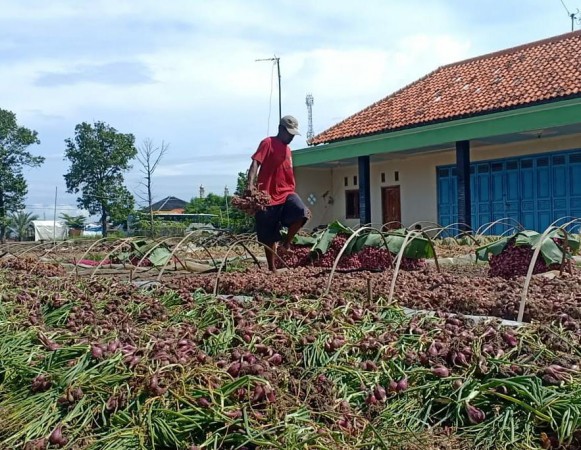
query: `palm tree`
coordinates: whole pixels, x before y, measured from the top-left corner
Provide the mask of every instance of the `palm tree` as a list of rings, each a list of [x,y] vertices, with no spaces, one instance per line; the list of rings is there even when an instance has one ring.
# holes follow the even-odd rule
[[[13,213],[9,216],[9,222],[8,226],[11,232],[18,236],[18,240],[22,241],[26,234],[31,224],[31,222],[38,219],[38,216],[28,212],[20,211]]]
[[[68,228],[79,230],[82,230],[84,226],[86,218],[82,215],[76,216],[69,215],[65,213],[60,214],[60,218],[64,221]]]

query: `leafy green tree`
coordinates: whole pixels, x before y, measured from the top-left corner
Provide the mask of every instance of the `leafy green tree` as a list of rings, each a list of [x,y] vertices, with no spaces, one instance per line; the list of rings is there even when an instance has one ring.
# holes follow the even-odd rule
[[[222,211],[226,211],[226,201],[224,197],[210,192],[206,197],[202,198],[199,197],[191,199],[189,203],[184,207],[184,212],[188,214],[212,214],[216,216],[211,221],[215,226],[222,227]]]
[[[15,114],[9,111],[0,109],[0,241],[4,243],[9,213],[21,210],[24,206],[24,199],[27,193],[27,184],[22,173],[24,167],[38,167],[44,162],[44,158],[40,156],[34,156],[26,149],[31,145],[41,143],[37,137],[37,132],[17,125]]]
[[[110,205],[109,213],[110,221],[115,225],[125,224],[126,225],[128,217],[134,210],[135,204],[134,196],[122,185],[120,186],[112,187],[109,194],[115,197],[116,201]]]
[[[235,192],[236,195],[242,195],[246,189],[247,188],[248,180],[248,171],[244,172],[239,172],[238,174],[236,191]]]
[[[65,214],[67,213],[63,213],[59,216],[65,223],[68,228],[80,230],[83,229],[86,220],[85,216],[81,215],[76,216]]]
[[[221,209],[223,205],[225,210],[225,200],[224,196],[220,196],[214,193],[210,193],[203,198],[198,197],[196,198],[192,198],[185,208],[185,213],[209,213],[209,209],[213,208],[214,210],[218,211],[218,216]]]
[[[221,228],[228,228],[233,231],[239,233],[244,233],[254,231],[254,218],[247,215],[238,209],[231,207],[232,195],[225,196],[209,193],[205,198],[192,198],[185,208],[185,213],[196,214],[213,214],[217,216],[211,223]],[[246,188],[247,182],[247,173],[241,172],[238,175],[236,195],[241,195]]]
[[[178,221],[155,219],[154,217],[153,226],[153,232],[151,229],[151,223],[149,214],[140,212],[135,215],[139,220],[134,224],[136,235],[143,235],[148,234],[152,237],[179,236],[183,236],[191,221]]]
[[[12,233],[16,235],[21,242],[26,235],[29,228],[32,222],[33,221],[38,219],[38,216],[33,214],[22,211],[18,211],[11,214],[8,221],[8,226]]]
[[[245,233],[254,231],[255,227],[255,221],[254,217],[250,216],[235,208],[230,208],[230,216],[233,227],[232,227],[236,232]],[[248,182],[248,171],[238,173],[237,184],[235,195],[243,195],[247,188]],[[232,201],[230,197],[229,202]]]
[[[107,220],[111,219],[116,222],[124,222],[134,207],[134,198],[124,185],[124,179],[123,174],[131,168],[130,161],[138,154],[134,144],[135,140],[133,134],[121,134],[114,128],[102,122],[96,122],[92,125],[84,122],[75,127],[75,139],[65,139],[66,147],[65,156],[71,163],[68,173],[64,175],[68,193],[82,193],[77,199],[78,206],[86,210],[91,214],[100,214],[103,236],[107,236]]]

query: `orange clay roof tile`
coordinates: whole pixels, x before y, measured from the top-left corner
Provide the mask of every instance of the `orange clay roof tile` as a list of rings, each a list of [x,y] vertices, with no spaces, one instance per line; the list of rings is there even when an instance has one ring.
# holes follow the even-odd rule
[[[355,114],[314,137],[312,144],[326,143],[448,120],[525,106],[579,95],[581,88],[581,30],[566,34],[443,66],[428,74],[422,78]]]

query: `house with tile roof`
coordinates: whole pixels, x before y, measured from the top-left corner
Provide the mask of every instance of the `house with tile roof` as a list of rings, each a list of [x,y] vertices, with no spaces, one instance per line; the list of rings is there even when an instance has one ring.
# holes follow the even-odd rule
[[[338,219],[350,225],[373,223],[394,226],[431,222],[444,226],[459,223],[462,228],[475,230],[493,221],[505,218],[528,229],[543,230],[555,220],[566,216],[581,217],[581,30],[443,66],[315,136],[310,147],[293,151],[293,158],[298,192],[311,208],[313,216],[309,226],[314,227]],[[504,225],[496,225],[489,232],[501,233]]]
[[[167,214],[183,214],[186,206],[187,202],[173,196],[169,196],[157,202],[152,204],[152,210],[154,215]]]

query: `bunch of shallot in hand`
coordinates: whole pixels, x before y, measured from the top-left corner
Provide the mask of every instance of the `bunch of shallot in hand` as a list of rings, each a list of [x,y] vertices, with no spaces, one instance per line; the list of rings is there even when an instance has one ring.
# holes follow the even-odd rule
[[[232,206],[240,210],[249,215],[253,215],[260,211],[264,211],[270,203],[271,199],[270,195],[264,191],[255,190],[253,191],[247,191],[241,196],[234,196],[231,202]]]

